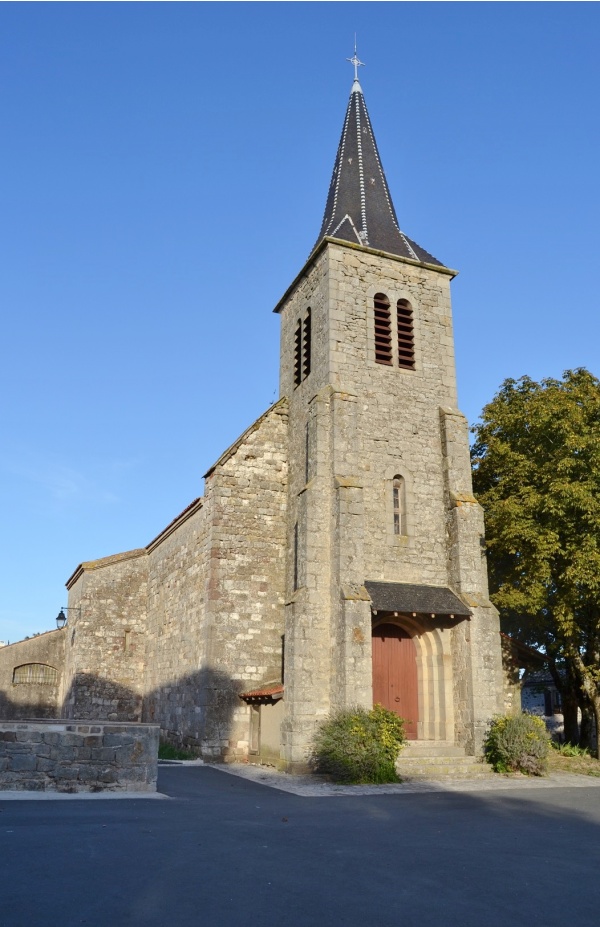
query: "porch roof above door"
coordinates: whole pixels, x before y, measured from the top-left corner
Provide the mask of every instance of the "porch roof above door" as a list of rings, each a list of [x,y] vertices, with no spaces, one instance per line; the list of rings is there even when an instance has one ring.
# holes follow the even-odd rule
[[[366,581],[364,584],[371,599],[373,609],[377,611],[446,616],[452,616],[464,618],[470,618],[472,613],[456,594],[446,587],[372,581]]]

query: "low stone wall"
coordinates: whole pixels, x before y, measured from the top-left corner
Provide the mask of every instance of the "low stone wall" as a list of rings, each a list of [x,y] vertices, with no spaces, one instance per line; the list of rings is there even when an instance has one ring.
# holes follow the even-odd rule
[[[71,792],[125,791],[147,792],[156,791],[159,726],[152,724],[101,722],[88,723],[66,720],[34,720],[30,721],[0,721],[0,790],[25,790]]]

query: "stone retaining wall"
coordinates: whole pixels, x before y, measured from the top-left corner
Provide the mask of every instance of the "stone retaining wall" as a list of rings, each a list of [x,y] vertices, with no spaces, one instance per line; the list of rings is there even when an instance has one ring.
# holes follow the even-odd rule
[[[159,726],[151,724],[84,722],[63,720],[55,721],[36,720],[27,722],[13,721],[0,721],[0,790],[22,790],[76,792],[122,791],[151,792],[156,790]]]

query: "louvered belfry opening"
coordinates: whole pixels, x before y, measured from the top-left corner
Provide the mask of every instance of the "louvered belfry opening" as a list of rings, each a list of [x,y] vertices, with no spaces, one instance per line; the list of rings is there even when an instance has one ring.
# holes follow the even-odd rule
[[[397,303],[398,348],[398,365],[403,368],[414,369],[415,365],[414,354],[414,339],[412,307],[409,301],[405,299],[400,299]]]
[[[295,332],[294,349],[294,386],[298,386],[302,380],[302,321],[298,320]]]
[[[298,386],[309,376],[311,369],[311,311],[310,306],[306,311],[304,319],[301,318],[297,320],[294,339],[294,368],[293,373],[294,383],[294,387]]]
[[[303,325],[303,336],[302,359],[302,379],[304,379],[310,374],[311,366],[311,311],[309,307]]]
[[[391,322],[390,303],[387,297],[381,293],[377,293],[374,297],[374,320],[375,342],[375,357],[376,363],[388,365],[392,365],[392,343]]]

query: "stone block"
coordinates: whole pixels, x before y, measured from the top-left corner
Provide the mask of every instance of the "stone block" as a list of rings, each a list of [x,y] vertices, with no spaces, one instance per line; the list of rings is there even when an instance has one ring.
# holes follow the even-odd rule
[[[37,759],[35,755],[17,755],[11,756],[9,765],[10,769],[15,772],[20,771],[35,771],[37,766]]]
[[[83,738],[81,734],[73,733],[65,733],[60,740],[61,746],[68,747],[79,747],[83,742]]]
[[[37,762],[36,767],[38,771],[46,773],[51,774],[56,767],[56,763],[48,758],[37,756]]]
[[[103,740],[104,746],[125,747],[123,746],[133,745],[134,739],[132,735],[120,733],[105,733]],[[106,730],[112,730],[107,728]]]
[[[79,771],[79,766],[72,764],[67,765],[57,765],[53,775],[56,780],[78,779]]]
[[[102,746],[102,737],[97,735],[92,735],[84,737],[83,742],[86,747],[94,748]]]
[[[64,746],[60,744],[59,745],[51,747],[50,758],[58,762],[71,761],[75,759],[76,753],[76,749],[73,747]]]
[[[117,782],[119,776],[116,770],[111,768],[103,767],[99,769],[97,778],[100,783],[110,784]]]
[[[91,749],[91,760],[101,763],[115,763],[115,748],[107,747],[97,747]]]
[[[42,741],[42,733],[38,731],[19,731],[17,734],[17,742],[34,743],[38,743]]]
[[[32,751],[32,745],[21,742],[9,742],[4,745],[4,753],[10,756],[18,754],[30,754]]]

